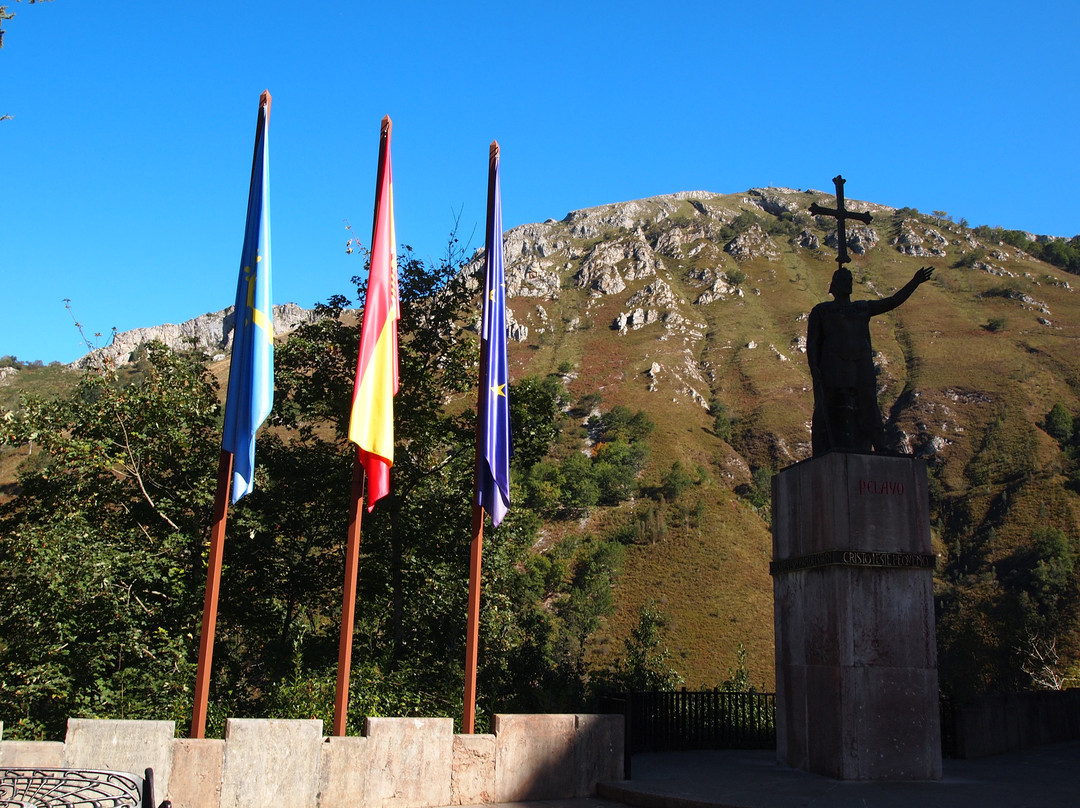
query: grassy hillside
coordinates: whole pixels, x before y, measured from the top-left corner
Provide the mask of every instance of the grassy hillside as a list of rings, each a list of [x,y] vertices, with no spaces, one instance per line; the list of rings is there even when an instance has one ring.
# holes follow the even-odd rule
[[[516,373],[544,375],[572,365],[571,397],[600,393],[603,409],[617,404],[646,411],[657,425],[644,483],[654,483],[673,461],[707,470],[707,480],[667,507],[668,531],[655,542],[631,547],[615,591],[615,612],[593,639],[589,650],[597,662],[619,653],[642,603],[652,599],[668,613],[671,661],[689,686],[717,684],[731,673],[738,643],[746,645],[752,682],[773,683],[771,585],[766,568],[771,550],[767,514],[739,496],[758,467],[772,471],[808,456],[812,395],[804,351],[799,347],[810,308],[826,298],[836,252],[825,245],[833,224],[804,213],[812,201],[833,204],[826,194],[766,189],[742,195],[683,194],[575,212],[562,221],[511,230],[508,275],[547,272],[559,278],[557,294],[513,296],[514,318],[530,327],[528,338],[512,347]],[[1080,413],[1080,306],[1071,275],[1005,244],[978,242],[965,227],[907,209],[899,211],[856,201],[851,206],[872,211],[876,244],[853,256],[854,299],[886,296],[905,284],[920,266],[934,266],[936,275],[905,306],[873,321],[872,335],[878,355],[880,403],[896,447],[929,457],[935,481],[935,546],[940,547],[942,587],[951,586],[961,556],[986,543],[981,573],[1029,539],[1034,526],[1052,522],[1078,544],[1077,495],[1063,484],[1067,456],[1039,426],[1054,403]],[[769,239],[764,253],[737,260],[724,246],[756,224]],[[735,419],[730,443],[715,437],[706,404],[721,401]],[[641,327],[617,331],[617,317],[640,306],[656,310]],[[588,287],[601,248],[609,271],[624,281]],[[913,234],[941,254],[909,255],[900,251]],[[719,278],[730,290],[724,297],[696,304]],[[584,526],[602,533],[614,515],[598,511]],[[621,506],[627,513],[645,507],[640,502]]]
[[[810,203],[835,204],[827,193],[757,188],[740,194],[683,193],[577,211],[558,222],[524,225],[507,233],[507,289],[518,338],[510,346],[511,375],[558,379],[568,404],[561,452],[594,451],[582,438],[587,415],[622,406],[651,418],[650,455],[634,498],[543,526],[534,554],[549,553],[565,535],[616,537],[628,546],[614,589],[614,610],[586,642],[587,660],[599,669],[615,664],[644,604],[656,604],[667,617],[668,661],[689,687],[714,686],[731,676],[742,644],[751,683],[773,686],[773,635],[767,486],[769,473],[810,456],[811,384],[805,358],[806,315],[827,293],[837,251],[828,245],[834,223],[809,216]],[[933,266],[936,274],[904,306],[872,321],[881,406],[893,448],[925,456],[930,464],[943,677],[982,688],[1030,685],[1023,672],[1032,636],[1054,636],[1060,671],[1078,673],[1080,585],[1075,564],[1080,548],[1077,446],[1048,435],[1043,423],[1055,404],[1080,415],[1080,300],[1071,274],[1012,245],[944,219],[848,199],[849,208],[871,211],[874,222],[849,234],[856,299],[887,296],[905,284],[920,266]],[[24,369],[0,391],[0,406],[13,407],[19,392],[54,394],[69,389],[76,377],[57,368]],[[15,465],[26,460],[23,446],[0,454],[0,480],[9,486]],[[690,481],[675,493],[663,494],[666,476],[677,462]],[[718,435],[712,407],[721,403],[731,418],[730,431]],[[212,368],[224,391],[225,364]]]

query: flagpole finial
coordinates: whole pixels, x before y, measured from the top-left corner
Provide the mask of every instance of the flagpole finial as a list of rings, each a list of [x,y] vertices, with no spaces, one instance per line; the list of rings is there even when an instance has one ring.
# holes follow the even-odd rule
[[[381,130],[384,135],[389,135],[390,131],[392,127],[392,122],[390,116],[386,115],[382,120],[381,125]]]
[[[271,106],[272,97],[268,89],[264,89],[260,96],[260,107],[265,106],[268,114]]]

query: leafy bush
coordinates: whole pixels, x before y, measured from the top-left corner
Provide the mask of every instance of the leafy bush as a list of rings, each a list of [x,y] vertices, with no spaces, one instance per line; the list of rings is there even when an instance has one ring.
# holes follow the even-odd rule
[[[661,490],[665,498],[670,501],[676,499],[695,483],[695,479],[677,459],[661,480]]]
[[[608,505],[614,505],[627,499],[634,494],[636,487],[636,476],[647,460],[649,454],[647,445],[641,442],[629,443],[623,440],[617,440],[610,443],[603,443],[598,446],[594,463],[594,473],[600,492],[600,503]]]
[[[738,268],[733,268],[724,273],[728,282],[733,286],[737,287],[746,281],[747,276],[745,272]]]
[[[761,511],[767,511],[771,505],[772,481],[773,474],[770,469],[763,467],[753,470],[751,483],[740,486],[738,492],[749,504]]]
[[[978,262],[984,260],[987,252],[981,248],[977,248],[967,252],[952,264],[953,268],[971,268]]]
[[[1061,403],[1056,403],[1047,415],[1045,421],[1045,431],[1063,445],[1067,444],[1073,436],[1073,418]]]
[[[730,442],[732,434],[733,420],[727,406],[718,400],[713,400],[711,403],[709,413],[713,418],[713,430],[715,435],[722,440]]]
[[[600,441],[607,442],[622,440],[628,443],[644,441],[656,427],[644,410],[633,413],[627,408],[621,405],[616,405],[608,413],[593,417],[589,419],[589,427],[597,432]]]
[[[666,633],[670,618],[650,599],[640,607],[637,624],[631,629],[630,635],[624,642],[624,656],[607,674],[598,676],[596,689],[610,693],[675,690],[683,684],[683,677],[669,664],[670,652],[666,643]]]
[[[145,379],[123,387],[113,375],[85,374],[73,394],[55,400],[29,399],[20,413],[2,421],[1,442],[18,446],[32,439],[46,461],[20,476],[21,490],[0,512],[0,683],[0,714],[8,717],[10,734],[23,737],[61,737],[68,716],[172,719],[182,724],[190,709],[189,683],[195,678],[191,636],[197,636],[202,594],[202,549],[211,519],[214,463],[220,439],[216,385],[200,363],[152,345]]]

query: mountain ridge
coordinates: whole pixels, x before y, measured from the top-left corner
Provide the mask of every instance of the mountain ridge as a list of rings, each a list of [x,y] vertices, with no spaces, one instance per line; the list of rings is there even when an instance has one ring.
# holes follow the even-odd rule
[[[674,529],[659,543],[629,550],[624,576],[616,586],[616,613],[590,642],[598,661],[618,650],[643,603],[660,596],[670,617],[673,651],[689,685],[714,684],[734,665],[736,646],[744,645],[754,682],[772,682],[768,514],[749,505],[756,474],[809,458],[812,391],[805,355],[806,313],[827,297],[836,254],[835,222],[808,214],[810,203],[834,206],[835,196],[819,191],[758,188],[735,194],[684,192],[573,211],[561,220],[513,227],[504,237],[513,376],[560,373],[572,398],[600,394],[605,405],[645,409],[658,425],[645,482],[653,485],[673,462],[705,468],[716,482],[696,489],[708,515],[695,536]],[[970,590],[966,575],[991,575],[995,563],[1028,545],[1040,512],[1078,544],[1078,500],[1060,472],[1071,461],[1039,426],[1055,403],[1080,412],[1080,365],[1074,345],[1080,336],[1080,309],[1069,274],[1000,239],[979,238],[975,228],[912,210],[848,198],[848,209],[872,212],[873,221],[847,232],[857,298],[889,296],[922,265],[935,266],[935,277],[904,306],[871,322],[879,396],[891,447],[927,458],[933,475],[936,549],[940,557],[939,592],[959,611]],[[942,632],[945,657],[971,640],[966,627],[947,610]],[[733,422],[731,438],[721,439],[710,424],[717,404],[727,409]],[[1012,584],[1001,579],[993,597],[1012,604]],[[610,515],[596,514],[586,525],[600,531]],[[723,571],[699,553],[707,544]],[[1072,628],[1062,645],[1077,650]]]
[[[519,225],[504,233],[511,378],[554,377],[572,402],[589,402],[588,413],[618,405],[646,412],[656,425],[650,462],[639,479],[640,492],[657,491],[673,463],[697,472],[698,483],[672,500],[641,494],[618,507],[598,508],[575,521],[545,523],[536,553],[575,531],[606,536],[648,522],[648,537],[629,544],[623,572],[613,590],[614,611],[587,641],[588,655],[600,667],[617,658],[642,606],[654,601],[667,615],[671,662],[689,686],[714,686],[732,672],[742,645],[751,682],[768,687],[773,679],[768,474],[810,456],[811,385],[805,357],[806,313],[828,296],[829,279],[836,266],[836,224],[808,213],[809,204],[834,205],[834,196],[814,189],[756,188],[732,194],[688,191],[571,211],[563,219]],[[871,321],[880,402],[892,448],[925,457],[930,467],[943,680],[1021,678],[1017,661],[1003,674],[990,659],[1027,642],[1020,628],[994,624],[994,644],[979,634],[989,616],[1022,610],[1015,569],[1038,560],[1038,530],[1057,529],[1080,555],[1080,506],[1072,451],[1044,429],[1047,413],[1057,405],[1080,415],[1080,306],[1072,274],[1006,242],[1007,231],[968,227],[944,217],[849,198],[849,209],[870,211],[874,219],[847,232],[856,299],[891,295],[922,265],[935,266],[935,275],[905,306]],[[1055,638],[1068,665],[1080,658],[1080,622],[1072,612]],[[464,271],[476,273],[480,252]],[[223,317],[208,329],[219,335]]]
[[[67,366],[73,370],[83,370],[109,363],[116,366],[131,363],[140,348],[150,342],[160,341],[173,350],[197,349],[206,352],[214,362],[224,359],[231,349],[234,323],[234,305],[222,310],[203,314],[179,324],[165,324],[113,332],[109,345],[93,349]],[[273,324],[275,335],[283,335],[304,324],[314,322],[319,316],[316,310],[307,310],[291,302],[273,306]]]

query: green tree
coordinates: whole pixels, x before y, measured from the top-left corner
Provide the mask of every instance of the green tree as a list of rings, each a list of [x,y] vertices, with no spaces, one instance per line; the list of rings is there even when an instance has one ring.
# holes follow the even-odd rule
[[[74,395],[52,403],[34,400],[2,421],[5,443],[35,442],[45,460],[22,476],[20,493],[0,510],[0,710],[14,736],[59,735],[68,715],[171,718],[186,726],[202,597],[221,415],[217,391],[201,357],[174,354],[155,345],[132,374],[87,375]],[[404,251],[399,268],[399,352],[401,391],[397,397],[392,494],[364,516],[350,718],[354,732],[365,715],[460,715],[476,422],[474,410],[477,352],[470,281],[450,259],[430,266]],[[210,735],[221,731],[224,717],[331,716],[348,496],[356,449],[345,439],[360,327],[343,296],[322,306],[326,318],[295,332],[277,349],[275,410],[259,438],[256,490],[230,510],[211,693]],[[529,503],[564,516],[628,494],[646,457],[650,420],[624,409],[608,414],[594,455],[565,449],[562,462],[547,457],[558,432],[562,391],[557,379],[525,379],[512,385],[512,418],[518,443],[513,464],[514,506],[498,529],[485,534],[479,682],[484,709],[581,709],[585,685],[584,644],[611,606],[611,585],[621,560],[621,545],[589,539],[559,544],[549,559],[530,556],[541,522]]]
[[[1064,617],[1072,610],[1079,595],[1075,578],[1077,551],[1063,530],[1051,527],[1041,527],[1032,531],[1029,543],[1015,551],[1003,564],[999,574],[1003,581],[1015,592],[1026,615],[1027,629],[1034,633],[1045,633],[1047,626],[1056,630]]]
[[[589,426],[599,434],[599,439],[604,442],[620,440],[631,443],[644,441],[652,432],[655,426],[645,411],[632,412],[627,408],[621,405],[616,405],[610,411],[599,416],[595,416],[589,419]]]
[[[677,459],[661,480],[661,490],[665,498],[670,501],[678,498],[685,491],[694,485],[695,479],[682,465]]]
[[[526,472],[544,457],[558,436],[558,425],[560,417],[561,386],[553,378],[541,379],[534,377],[527,377],[511,384],[510,395],[510,408],[513,449],[512,463],[517,470]]]
[[[351,723],[390,708],[398,714],[460,715],[464,656],[465,614],[476,426],[474,409],[477,359],[472,292],[453,252],[434,264],[419,261],[406,249],[400,262],[399,393],[395,401],[395,450],[391,494],[363,517],[363,539],[356,621],[353,681],[364,682],[358,708],[350,711]],[[250,528],[281,566],[278,579],[288,581],[288,569],[303,557],[312,568],[311,576],[340,580],[345,504],[323,504],[320,488],[346,493],[355,449],[344,440],[358,343],[358,324],[346,313],[347,299],[338,296],[327,305],[328,320],[298,330],[279,351],[278,424],[287,430],[277,452],[268,453],[269,476],[282,479],[282,488],[267,487],[267,498],[280,497],[280,509],[307,514],[284,535],[277,508],[259,509]],[[514,433],[514,505],[499,529],[485,534],[483,571],[485,607],[482,618],[479,679],[483,704],[527,704],[528,681],[557,690],[565,684],[552,669],[558,625],[533,602],[539,587],[525,554],[535,541],[539,520],[527,507],[565,508],[565,488],[589,504],[588,491],[559,465],[543,460],[557,433],[561,387],[555,380],[524,379],[511,385],[511,416]],[[335,656],[338,607],[320,601],[306,575],[276,593],[259,594],[263,608],[279,616],[277,665],[267,679],[265,703],[251,710],[283,709],[293,699],[314,692],[327,710]],[[311,486],[289,483],[297,467],[312,468]],[[304,536],[303,554],[296,543]]]
[[[727,406],[718,400],[713,400],[711,403],[709,413],[713,418],[713,430],[715,435],[722,440],[730,442],[732,434],[732,419]]]
[[[683,684],[683,677],[668,663],[671,655],[666,638],[669,619],[665,612],[653,601],[649,600],[640,607],[637,622],[624,642],[624,656],[606,676],[598,676],[598,689],[614,692],[667,691],[676,689]]]
[[[20,493],[0,510],[0,669],[0,714],[10,716],[7,731],[14,737],[59,737],[68,716],[170,718],[182,723],[190,709],[193,651],[202,594],[202,555],[209,528],[220,430],[216,386],[197,357],[174,355],[160,345],[151,346],[142,379],[122,386],[114,373],[85,375],[72,395],[56,400],[28,399],[19,411],[6,414],[0,426],[3,443],[17,446],[32,440],[45,461],[20,475]]]
[[[601,495],[601,489],[593,462],[589,457],[579,452],[573,452],[561,463],[560,467],[563,479],[562,506],[564,512],[573,515],[587,514],[597,503]]]
[[[745,646],[740,641],[736,649],[736,667],[728,670],[728,678],[719,685],[719,690],[734,692],[750,692],[754,691],[746,664],[747,652]]]
[[[631,443],[621,439],[598,445],[593,466],[593,470],[599,490],[599,502],[608,505],[615,505],[629,498],[636,490],[636,475],[646,463],[649,455],[648,448],[645,443],[637,441]]]
[[[767,467],[760,467],[753,470],[751,483],[740,486],[738,491],[752,506],[760,510],[766,510],[771,506],[772,486],[772,479],[773,473]]]
[[[1063,445],[1067,444],[1073,436],[1073,418],[1061,403],[1056,403],[1045,417],[1045,428],[1047,433]]]
[[[471,294],[453,253],[437,263],[424,263],[406,249],[399,260],[399,392],[395,400],[395,453],[390,496],[363,518],[363,546],[356,620],[357,676],[384,695],[378,703],[407,705],[436,714],[457,714],[463,657],[464,628],[470,512],[475,450],[475,415],[471,409],[447,408],[447,401],[464,397],[476,383],[477,343],[463,325],[469,323]],[[324,470],[334,470],[335,480],[325,480],[332,490],[347,493],[355,449],[345,441],[360,326],[343,315],[347,299],[338,297],[327,306],[332,318],[298,330],[278,352],[280,424],[290,430],[271,473],[287,479],[304,457],[324,457]],[[319,490],[296,487],[297,500],[283,499],[283,507],[301,507],[314,516],[277,541],[281,523],[264,511],[250,528],[281,555],[304,534],[316,559],[330,558],[341,576],[340,558],[346,508],[335,503],[335,514],[319,513]],[[333,667],[337,611],[328,603],[315,614],[294,613],[299,622],[281,637],[292,636],[301,669],[318,678],[321,670]],[[289,616],[290,596],[264,597],[264,604]],[[489,537],[488,544],[512,534],[513,508],[506,528]],[[336,527],[313,533],[310,524],[336,522]],[[532,454],[541,452],[542,434],[533,438]],[[301,604],[310,589],[298,585]],[[363,298],[362,280],[354,279]],[[415,695],[403,700],[402,689]]]

